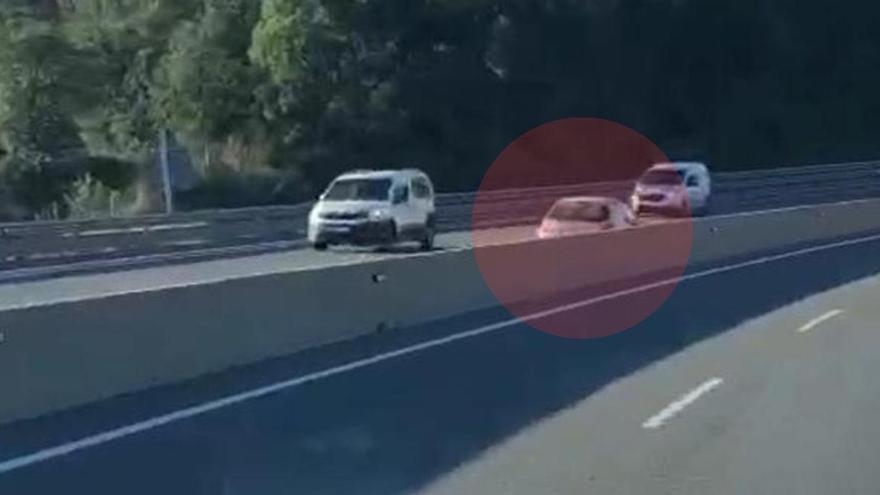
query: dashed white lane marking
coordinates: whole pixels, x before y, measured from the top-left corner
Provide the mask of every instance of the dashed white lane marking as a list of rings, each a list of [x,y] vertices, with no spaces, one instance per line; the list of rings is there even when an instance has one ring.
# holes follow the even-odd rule
[[[808,332],[823,323],[829,320],[842,314],[843,310],[839,309],[835,309],[829,311],[818,317],[808,322],[802,326],[798,329],[798,333],[804,333]]]
[[[826,244],[758,258],[663,280],[538,312],[519,318],[505,320],[445,337],[417,344],[299,377],[290,379],[179,410],[66,443],[0,462],[0,474],[12,471],[107,443],[166,425],[276,393],[341,374],[428,349],[479,336],[531,321],[658,288],[669,285],[810,254],[880,240],[880,234]]]
[[[656,429],[662,426],[672,418],[680,413],[688,406],[713,389],[724,383],[722,378],[715,377],[708,380],[670,404],[658,413],[647,420],[641,426],[646,429]]]

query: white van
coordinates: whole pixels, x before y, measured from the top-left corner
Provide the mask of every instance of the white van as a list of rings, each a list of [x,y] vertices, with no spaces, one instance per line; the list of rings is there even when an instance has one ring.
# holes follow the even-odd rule
[[[434,189],[429,177],[418,169],[400,170],[362,170],[346,173],[333,180],[310,212],[308,220],[308,240],[316,250],[324,250],[330,245],[339,244],[383,246],[405,241],[418,241],[422,249],[428,250],[433,247],[435,232],[435,214]]]
[[[676,162],[657,164],[649,168],[638,180],[630,199],[631,209],[638,214],[642,212],[653,212],[664,213],[669,212],[680,215],[702,215],[708,211],[711,193],[711,179],[708,169],[705,164],[697,162]]]

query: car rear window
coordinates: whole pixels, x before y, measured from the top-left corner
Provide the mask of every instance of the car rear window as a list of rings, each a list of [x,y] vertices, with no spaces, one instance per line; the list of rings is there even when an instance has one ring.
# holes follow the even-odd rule
[[[550,213],[549,217],[556,220],[569,221],[594,222],[600,222],[607,221],[610,216],[609,209],[607,205],[599,203],[579,202],[564,202],[555,204]]]

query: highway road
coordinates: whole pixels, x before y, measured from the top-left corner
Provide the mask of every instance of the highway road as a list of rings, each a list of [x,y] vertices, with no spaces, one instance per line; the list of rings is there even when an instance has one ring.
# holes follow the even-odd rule
[[[237,278],[250,277],[262,274],[292,272],[307,270],[319,270],[332,266],[361,263],[386,258],[398,258],[404,256],[430,256],[434,253],[422,253],[414,246],[401,245],[400,247],[385,251],[366,248],[333,248],[329,251],[320,252],[309,249],[296,250],[248,256],[234,259],[217,259],[188,263],[143,267],[128,270],[78,274],[56,279],[37,279],[0,284],[0,310],[41,305],[128,292],[142,292],[176,286],[202,284]],[[468,249],[471,244],[471,232],[457,232],[437,236],[436,251]],[[496,230],[499,241],[506,239],[512,242],[533,236],[534,227],[515,227]]]
[[[880,486],[880,427],[879,333],[880,239],[871,237],[712,267],[694,267],[666,304],[648,320],[628,331],[602,340],[572,341],[539,333],[496,308],[348,342],[182,384],[130,395],[68,412],[0,428],[0,493],[19,494],[387,494],[407,493],[494,494],[781,494],[875,494]],[[622,311],[642,293],[631,291],[591,305],[591,311]]]
[[[75,222],[36,222],[16,224],[0,224],[0,283],[49,278],[82,273],[103,272],[166,264],[182,264],[211,259],[243,257],[305,248],[305,217],[308,205],[295,206],[206,211],[126,219],[110,219]],[[720,173],[715,175],[712,214],[723,215],[779,208],[880,197],[879,162],[850,163]],[[630,185],[616,192],[606,184],[598,184],[502,193],[492,214],[472,224],[473,193],[442,194],[438,196],[440,231],[453,233],[452,240],[470,228],[496,227],[536,221],[558,195],[582,194],[591,187],[600,187],[596,194],[627,195]]]
[[[367,248],[335,247],[328,251],[316,251],[309,249],[262,254],[234,259],[216,259],[178,265],[174,264],[146,267],[128,270],[78,274],[55,279],[39,279],[0,284],[0,310],[37,306],[122,293],[152,291],[170,287],[211,283],[231,279],[257,276],[261,274],[319,270],[329,267],[361,263],[389,258],[414,257],[426,258],[444,251],[469,250],[473,245],[472,232],[454,232],[438,235],[434,252],[421,252],[416,245],[403,245],[385,250]],[[535,225],[485,229],[478,237],[481,245],[513,243],[536,239]],[[641,225],[653,225],[677,220],[659,217],[647,217],[640,220]]]

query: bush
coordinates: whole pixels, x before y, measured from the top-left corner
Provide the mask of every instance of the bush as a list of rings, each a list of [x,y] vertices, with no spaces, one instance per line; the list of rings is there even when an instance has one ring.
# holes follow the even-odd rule
[[[138,167],[135,163],[111,157],[103,156],[92,156],[85,160],[85,165],[89,175],[102,184],[114,190],[125,190],[131,187],[136,179],[138,174]]]
[[[310,199],[313,194],[298,180],[296,175],[269,169],[256,172],[239,173],[231,171],[216,172],[211,174],[193,189],[177,193],[175,197],[176,208],[181,210],[247,207],[298,203]]]
[[[64,195],[63,206],[67,217],[73,219],[87,219],[120,216],[130,216],[134,211],[135,198],[133,194],[127,190],[123,191],[110,188],[94,178],[91,174],[87,174],[72,184],[68,193]]]

